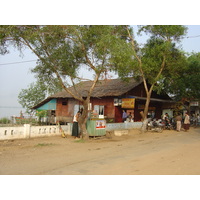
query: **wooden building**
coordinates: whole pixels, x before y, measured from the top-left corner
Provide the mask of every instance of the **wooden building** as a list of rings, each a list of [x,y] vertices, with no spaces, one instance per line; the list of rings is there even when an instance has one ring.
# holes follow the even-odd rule
[[[128,82],[125,82],[120,79],[112,79],[108,80],[102,80],[97,83],[91,96],[90,107],[91,110],[95,110],[99,115],[104,115],[107,122],[122,122],[122,113],[124,109],[127,113],[131,113],[134,117],[134,121],[141,121],[141,117],[140,112],[144,110],[144,106],[146,101],[146,94],[143,83],[141,80],[130,79]],[[32,108],[39,110],[47,110],[50,116],[55,116],[57,121],[64,122],[72,122],[73,115],[82,108],[81,102],[78,101],[65,91],[62,91],[50,96],[46,99],[37,105]],[[170,97],[166,94],[160,95],[153,91],[149,108],[149,113],[153,115],[156,118],[160,118],[162,114],[162,109],[170,108],[173,103]],[[77,91],[83,96],[81,97],[86,97],[89,89],[92,83],[91,81],[85,81],[78,84]]]

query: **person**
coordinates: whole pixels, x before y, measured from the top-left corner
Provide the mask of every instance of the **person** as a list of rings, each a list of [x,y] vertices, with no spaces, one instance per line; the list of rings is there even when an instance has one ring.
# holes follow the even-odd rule
[[[190,126],[190,118],[188,114],[188,112],[186,112],[185,115],[184,123],[184,127],[185,131],[188,131]]]
[[[200,117],[198,113],[197,115],[197,126],[199,126],[200,124]]]
[[[123,122],[125,122],[127,118],[127,112],[126,114],[125,110],[123,110],[122,119]]]
[[[170,123],[169,117],[168,113],[165,113],[163,117],[163,120],[165,124],[165,128],[169,129]]]
[[[165,113],[163,117],[163,120],[168,122],[169,121],[169,117],[168,113]]]
[[[74,136],[74,139],[77,139],[79,135],[79,132],[78,121],[81,114],[79,110],[75,116],[74,115],[73,121],[72,132],[72,136]]]
[[[181,129],[181,127],[182,118],[180,114],[180,113],[175,117],[176,123],[176,129],[179,133]]]
[[[197,115],[193,114],[193,124],[195,128],[197,125]]]
[[[83,108],[80,109],[80,114],[82,115],[83,112]]]
[[[128,117],[127,115],[128,122],[133,122],[133,120],[132,113],[130,111]]]

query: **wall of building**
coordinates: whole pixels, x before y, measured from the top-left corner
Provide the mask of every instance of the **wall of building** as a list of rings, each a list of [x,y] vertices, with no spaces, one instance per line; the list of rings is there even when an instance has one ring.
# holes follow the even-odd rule
[[[56,110],[56,104],[57,100],[55,99],[51,99],[51,100],[38,108],[36,109],[39,110]]]
[[[92,104],[92,109],[94,109],[94,105],[104,105],[104,114],[107,118],[111,119],[115,118],[115,114],[114,99],[113,97],[106,97],[102,98],[91,98],[91,101],[90,101]]]
[[[57,103],[56,116],[67,116],[68,112],[68,99],[63,98],[59,98],[58,100],[57,98]]]
[[[93,110],[95,105],[104,106],[104,116],[106,116],[109,121],[118,122],[122,122],[122,117],[121,119],[122,111],[123,109],[119,106],[114,106],[114,97],[104,97],[100,98],[91,98],[92,110]],[[59,98],[58,100],[57,98],[56,113],[56,118],[60,121],[68,122],[72,122],[73,117],[74,115],[74,111],[75,105],[82,105],[79,101],[72,98],[70,99]],[[143,83],[136,87],[125,94],[124,93],[123,97],[134,96],[142,97],[146,97],[146,93],[144,88]],[[141,121],[141,117],[140,112],[144,110],[145,100],[140,100],[136,99],[135,103],[134,114],[134,120],[137,121]],[[155,111],[155,117],[159,119],[162,114],[162,107],[164,103],[156,102],[151,102],[150,105],[150,111]],[[159,98],[164,99],[164,96],[159,95],[154,92],[152,94],[152,98]]]

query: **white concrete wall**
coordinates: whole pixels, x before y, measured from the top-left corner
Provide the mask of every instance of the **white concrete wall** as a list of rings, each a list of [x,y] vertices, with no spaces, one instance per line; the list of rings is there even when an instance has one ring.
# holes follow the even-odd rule
[[[106,131],[119,130],[134,129],[138,129],[142,127],[142,122],[129,122],[127,123],[107,123],[106,126]]]
[[[50,126],[32,126],[29,124],[25,124],[24,126],[18,127],[0,127],[0,140],[9,140],[13,139],[30,138],[39,137],[50,136],[61,135],[61,130],[60,132],[59,126],[54,125]],[[142,124],[142,122],[132,122],[128,123],[110,123],[106,124],[106,131],[117,130],[125,130],[137,128],[141,128]],[[61,127],[65,134],[67,135],[71,135],[72,125],[72,123],[67,124],[69,125],[62,125]]]
[[[59,126],[54,125],[52,126],[32,126],[29,124],[25,124],[24,126],[20,127],[0,127],[0,140],[6,140],[15,139],[28,138],[39,137],[50,136],[61,135],[61,133],[59,129]],[[69,126],[70,125],[65,125],[61,126],[65,133],[65,134],[70,135],[71,133]]]

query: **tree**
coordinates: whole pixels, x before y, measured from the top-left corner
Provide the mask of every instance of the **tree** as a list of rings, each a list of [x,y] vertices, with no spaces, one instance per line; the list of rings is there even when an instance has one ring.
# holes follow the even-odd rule
[[[194,53],[189,57],[188,58],[188,67],[183,73],[183,82],[185,86],[185,87],[186,95],[185,93],[186,98],[191,99],[200,99],[200,64],[200,53]]]
[[[100,78],[102,74],[107,72],[112,66],[113,60],[111,59],[114,52],[117,51],[119,45],[126,45],[126,38],[124,38],[126,31],[126,26],[1,26],[0,29],[1,30],[0,37],[3,54],[7,51],[6,46],[11,44],[21,50],[25,47],[30,49],[38,58],[38,64],[34,70],[40,80],[42,77],[44,81],[49,80],[57,80],[64,90],[68,92],[73,97],[82,103],[84,108],[80,121],[80,125],[83,136],[89,137],[86,130],[86,122],[88,115],[88,106],[92,92],[97,82]],[[78,71],[81,67],[93,72],[94,78],[90,89],[86,98],[84,98],[76,91],[76,84],[84,77],[78,77]],[[69,86],[74,86],[74,90],[69,90]]]
[[[41,82],[41,80],[35,83],[31,83],[28,87],[27,89],[22,89],[18,96],[18,100],[20,104],[21,104],[23,108],[26,108],[26,112],[31,115],[32,115],[34,111],[32,108],[43,100],[49,95],[51,95],[61,90],[61,86],[60,88],[58,84],[53,84],[50,82],[49,81],[47,86],[45,83],[46,82]]]
[[[143,81],[146,94],[146,101],[143,115],[142,116],[144,122],[143,131],[145,130],[147,121],[147,116],[150,99],[153,90],[158,89],[156,90],[161,91],[162,83],[163,79],[169,74],[177,74],[177,70],[181,68],[185,62],[185,58],[183,53],[176,48],[175,43],[176,42],[180,41],[181,37],[186,33],[186,28],[183,26],[175,26],[161,25],[157,26],[151,25],[146,26],[140,26],[139,33],[146,32],[144,33],[150,34],[151,37],[143,47],[139,47],[134,39],[133,35],[130,31],[130,27],[127,26],[127,32],[129,40],[129,49],[125,60],[124,69],[119,63],[117,69],[121,77],[133,76],[136,77],[141,77]],[[148,87],[148,82],[152,86]]]
[[[179,72],[178,76],[173,76],[173,75],[166,77],[166,78],[163,83],[165,88],[168,93],[172,94],[174,99],[178,101],[182,101],[184,103],[185,101],[189,102],[193,100],[199,100],[200,98],[200,89],[199,91],[200,85],[200,53],[192,53],[191,55],[187,57],[187,61],[185,67],[180,71]]]

